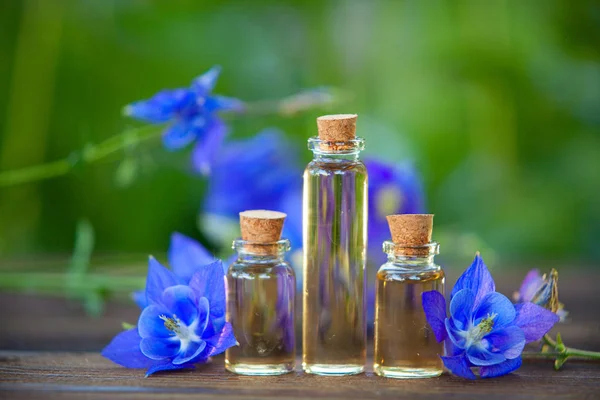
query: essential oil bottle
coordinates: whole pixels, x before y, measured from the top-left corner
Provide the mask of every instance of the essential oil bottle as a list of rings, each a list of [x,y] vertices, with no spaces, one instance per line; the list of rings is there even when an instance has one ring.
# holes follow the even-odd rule
[[[239,345],[226,349],[225,364],[227,370],[241,375],[279,375],[293,371],[295,364],[295,332],[294,328],[295,292],[295,277],[293,269],[284,259],[285,255],[291,248],[288,239],[280,239],[282,228],[286,214],[274,211],[258,210],[240,212],[240,221],[242,238],[233,242],[233,247],[237,252],[237,260],[230,266],[226,277],[227,287],[227,321],[231,323]]]
[[[406,214],[404,215],[392,215],[387,217],[392,236],[392,241],[386,241],[383,245],[384,252],[388,254],[388,262],[381,266],[377,274],[376,289],[374,372],[381,376],[393,378],[422,378],[438,376],[444,371],[440,357],[443,353],[443,344],[437,342],[433,332],[428,325],[422,305],[421,296],[423,292],[436,290],[444,294],[445,275],[441,267],[434,263],[434,256],[438,254],[439,244],[431,241],[433,214]]]
[[[364,140],[355,136],[356,115],[325,115],[317,119],[318,137],[310,138],[308,143],[315,156],[304,172],[303,215],[303,254],[304,258],[303,323],[303,370],[308,373],[324,375],[349,375],[363,372],[366,360],[365,273],[367,237],[367,174],[365,166],[359,159],[359,153],[364,147]]]

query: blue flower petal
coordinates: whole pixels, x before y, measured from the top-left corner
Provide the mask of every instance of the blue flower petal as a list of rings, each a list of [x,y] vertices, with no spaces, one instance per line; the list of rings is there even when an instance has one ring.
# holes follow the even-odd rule
[[[162,338],[148,337],[142,339],[139,346],[142,353],[147,357],[154,360],[161,360],[173,357],[179,352],[181,342],[175,338],[166,339]]]
[[[466,339],[464,335],[465,332],[456,328],[454,324],[452,319],[445,318],[445,326],[447,331],[448,337],[454,346],[461,349],[464,349],[466,345]]]
[[[177,317],[181,322],[188,326],[198,319],[198,309],[197,302],[198,300],[192,288],[186,285],[178,285],[167,288],[163,291],[162,302],[173,317]]]
[[[205,297],[201,297],[198,301],[197,308],[198,306],[198,322],[197,326],[195,330],[196,334],[200,337],[203,337],[205,331],[209,322],[210,318],[210,308],[208,299]]]
[[[469,289],[464,289],[459,291],[451,298],[450,305],[450,314],[456,328],[463,330],[467,330],[472,322],[472,315],[476,294]]]
[[[179,353],[172,361],[175,365],[188,363],[189,362],[194,362],[194,358],[196,358],[205,348],[207,344],[203,341],[199,342],[188,342],[187,346],[181,351]]]
[[[422,293],[422,304],[426,317],[427,321],[432,329],[437,341],[441,342],[446,339],[447,335],[444,319],[446,319],[446,302],[444,297],[439,291],[430,291]]]
[[[530,303],[523,303],[515,305],[516,313],[515,324],[523,330],[525,337],[527,343],[539,340],[559,321],[559,317],[554,313],[540,306]]]
[[[223,330],[219,334],[212,338],[206,341],[213,348],[210,354],[211,356],[219,354],[226,350],[228,348],[238,345],[238,343],[234,335],[232,326],[228,321],[224,326]]]
[[[487,294],[495,291],[495,284],[492,277],[478,252],[472,264],[458,279],[452,291],[451,298],[458,292],[463,289],[469,289],[476,295],[474,309],[478,306],[482,298]]]
[[[220,111],[231,111],[240,112],[245,109],[245,104],[241,100],[234,98],[217,95],[212,95],[207,98],[204,104],[204,108],[206,112],[210,113]]]
[[[514,321],[516,314],[515,307],[507,297],[500,293],[496,292],[492,292],[483,297],[478,307],[474,310],[473,317],[477,325],[481,319],[486,318],[495,314],[494,323],[494,327],[495,329],[506,326]]]
[[[501,353],[495,353],[488,350],[478,345],[473,345],[466,350],[466,354],[468,359],[473,365],[480,366],[486,366],[498,364],[505,361],[506,357]]]
[[[519,358],[509,359],[499,364],[489,366],[485,366],[480,368],[480,376],[483,378],[491,378],[496,377],[507,374],[519,368],[522,364],[522,357],[517,357]]]
[[[152,365],[147,371],[145,376],[148,377],[156,372],[172,370],[187,369],[191,369],[195,368],[193,364],[189,364],[175,365],[169,361],[159,361]]]
[[[175,231],[171,236],[170,246],[168,252],[169,263],[174,273],[186,283],[189,283],[195,271],[205,265],[215,261],[215,257],[199,243],[192,239]]]
[[[502,329],[494,330],[484,338],[487,342],[491,351],[501,353],[508,359],[513,359],[520,356],[525,346],[525,335],[520,327],[513,325]]]
[[[225,285],[224,281],[225,277],[221,261],[219,260],[201,268],[194,274],[189,285],[194,291],[198,297],[206,297],[210,305],[210,310],[211,318],[218,318],[225,315]]]
[[[152,305],[144,308],[138,320],[138,332],[141,338],[155,337],[162,338],[168,338],[173,336],[173,332],[169,331],[164,324],[166,322],[159,317],[163,315],[170,315],[170,311],[161,305]]]
[[[148,273],[146,281],[146,297],[149,304],[160,303],[163,291],[168,287],[182,283],[180,279],[171,271],[160,264],[154,257],[150,256],[149,261]]]
[[[134,102],[125,107],[124,114],[137,119],[152,123],[163,123],[175,118],[175,116],[185,111],[190,108],[195,107],[195,96],[193,92],[187,89],[176,89],[172,90],[164,90],[159,92],[150,99]]]
[[[148,304],[146,297],[146,294],[144,290],[137,290],[139,291],[134,291],[131,295],[131,297],[136,304],[137,304],[139,308],[144,309]]]
[[[134,328],[120,333],[112,339],[112,341],[101,352],[102,356],[126,368],[148,368],[153,362],[143,354],[140,349],[140,343],[142,339],[139,335],[137,328]]]
[[[194,141],[198,135],[198,131],[190,121],[186,119],[179,119],[165,129],[162,136],[163,145],[168,150],[178,150],[185,147]]]
[[[477,379],[476,375],[472,371],[468,362],[468,361],[464,355],[450,357],[442,356],[441,358],[446,368],[453,374],[464,378],[473,380]]]
[[[211,172],[211,167],[219,149],[220,149],[228,133],[228,129],[224,122],[215,117],[206,128],[204,132],[203,137],[195,146],[192,153],[192,164],[195,170],[203,175],[208,176]]]
[[[198,97],[204,97],[211,93],[215,86],[221,71],[221,66],[216,65],[203,74],[196,78],[192,83],[192,89]]]

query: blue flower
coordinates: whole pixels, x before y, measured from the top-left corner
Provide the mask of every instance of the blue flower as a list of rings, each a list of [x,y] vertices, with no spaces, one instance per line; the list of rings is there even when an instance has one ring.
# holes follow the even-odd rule
[[[228,142],[228,145],[221,150],[213,165],[212,173],[208,181],[208,187],[203,206],[203,212],[215,219],[235,222],[234,233],[238,230],[239,212],[249,209],[268,209],[281,211],[288,214],[283,235],[291,241],[293,247],[300,248],[302,241],[301,214],[302,172],[296,156],[297,151],[279,130],[269,129],[261,132],[249,139]],[[213,234],[220,234],[213,229]],[[211,228],[219,229],[217,225]],[[220,224],[221,228],[227,224]]]
[[[198,242],[178,232],[174,232],[171,236],[170,246],[168,252],[168,260],[174,274],[178,278],[178,283],[189,284],[194,273],[199,269],[215,261],[215,257]],[[146,291],[137,291],[132,294],[132,298],[141,309],[145,308],[149,303],[146,297]]]
[[[124,112],[128,116],[154,124],[170,122],[163,134],[163,145],[170,150],[175,150],[183,148],[193,142],[197,142],[192,154],[192,160],[194,168],[205,175],[209,174],[212,162],[216,152],[221,145],[227,133],[227,127],[218,115],[218,111],[241,111],[244,107],[243,103],[236,99],[211,94],[220,73],[220,67],[216,66],[194,80],[189,88],[182,88],[161,91],[149,99],[135,102],[125,107]]]
[[[495,291],[495,284],[492,277],[479,254],[477,254],[473,263],[459,278],[452,291],[450,305],[450,317],[446,317],[446,301],[442,294],[436,291],[425,292],[422,296],[422,301],[427,320],[439,342],[446,340],[446,356],[442,356],[443,363],[453,374],[470,379],[477,379],[473,369],[477,369],[481,378],[490,378],[506,374],[520,368],[522,361],[521,354],[526,343],[538,340],[553,327],[558,320],[556,314],[530,302],[513,305],[507,297]]]
[[[140,315],[137,327],[118,334],[102,352],[103,356],[122,366],[129,368],[148,368],[146,377],[158,371],[188,368],[193,368],[194,364],[205,362],[213,355],[219,354],[237,343],[230,324],[225,321],[225,293],[223,268],[219,260],[198,269],[192,277],[188,285],[182,284],[180,278],[151,257],[149,261],[149,271],[146,286],[146,296],[148,303]]]
[[[561,322],[565,321],[569,311],[564,310],[564,305],[558,300],[558,272],[553,268],[549,274],[541,275],[539,269],[533,269],[526,275],[518,292],[513,295],[516,302],[531,302],[550,310],[558,315]]]

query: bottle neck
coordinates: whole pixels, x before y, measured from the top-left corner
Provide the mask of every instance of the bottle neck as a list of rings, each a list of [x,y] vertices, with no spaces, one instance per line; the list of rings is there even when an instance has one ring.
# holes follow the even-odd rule
[[[276,262],[283,262],[285,258],[285,253],[280,253],[269,255],[264,255],[248,252],[238,251],[237,258],[237,262],[241,263],[258,264],[268,264]]]
[[[410,266],[419,267],[433,265],[434,263],[434,255],[422,256],[418,256],[390,253],[392,254],[388,254],[388,263],[396,264],[410,267]]]
[[[245,241],[241,239],[238,239],[233,242],[232,248],[237,251],[237,261],[241,263],[262,264],[277,262],[283,262],[286,254],[291,249],[289,240],[284,239],[271,243],[260,243]]]
[[[324,162],[335,162],[354,161],[358,161],[360,152],[350,153],[334,153],[322,152],[313,150],[314,155],[313,158],[314,160]]]
[[[357,137],[355,139],[343,142],[333,142],[323,141],[317,137],[313,137],[308,140],[308,146],[314,155],[314,160],[330,162],[358,161],[360,152],[364,149],[364,139]]]
[[[439,254],[439,245],[436,241],[422,246],[403,246],[386,240],[383,244],[383,249],[388,257],[388,262],[396,265],[400,265],[404,267],[422,267],[434,265],[434,259],[437,254]]]

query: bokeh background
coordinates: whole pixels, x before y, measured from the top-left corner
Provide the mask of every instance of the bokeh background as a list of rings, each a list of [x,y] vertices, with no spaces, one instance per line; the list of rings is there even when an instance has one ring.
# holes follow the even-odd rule
[[[323,113],[358,112],[358,134],[367,138],[367,154],[391,162],[411,160],[423,178],[427,210],[436,214],[435,236],[442,244],[442,252],[466,259],[477,250],[486,251],[488,261],[533,267],[555,262],[596,265],[600,258],[600,4],[596,1],[541,0],[517,1],[476,0],[468,1],[284,1],[258,0],[254,1],[10,0],[0,2],[0,172],[59,159],[139,124],[120,115],[124,105],[165,88],[182,87],[216,63],[224,67],[215,92],[250,102],[282,98],[312,87],[332,87],[344,100],[324,109],[317,108],[291,116],[266,114],[231,119],[232,139],[250,137],[266,127],[277,127],[286,133],[303,163],[310,159],[305,140],[316,133],[315,117]],[[47,264],[60,271],[74,246],[78,221],[87,220],[94,231],[94,259],[115,265],[137,259],[143,272],[144,254],[166,252],[171,231],[179,231],[195,238],[219,254],[227,249],[210,235],[210,228],[198,223],[207,181],[190,170],[189,151],[167,152],[157,140],[116,154],[98,163],[78,167],[64,177],[0,188],[0,262],[7,270]],[[136,167],[123,172],[125,158]]]

